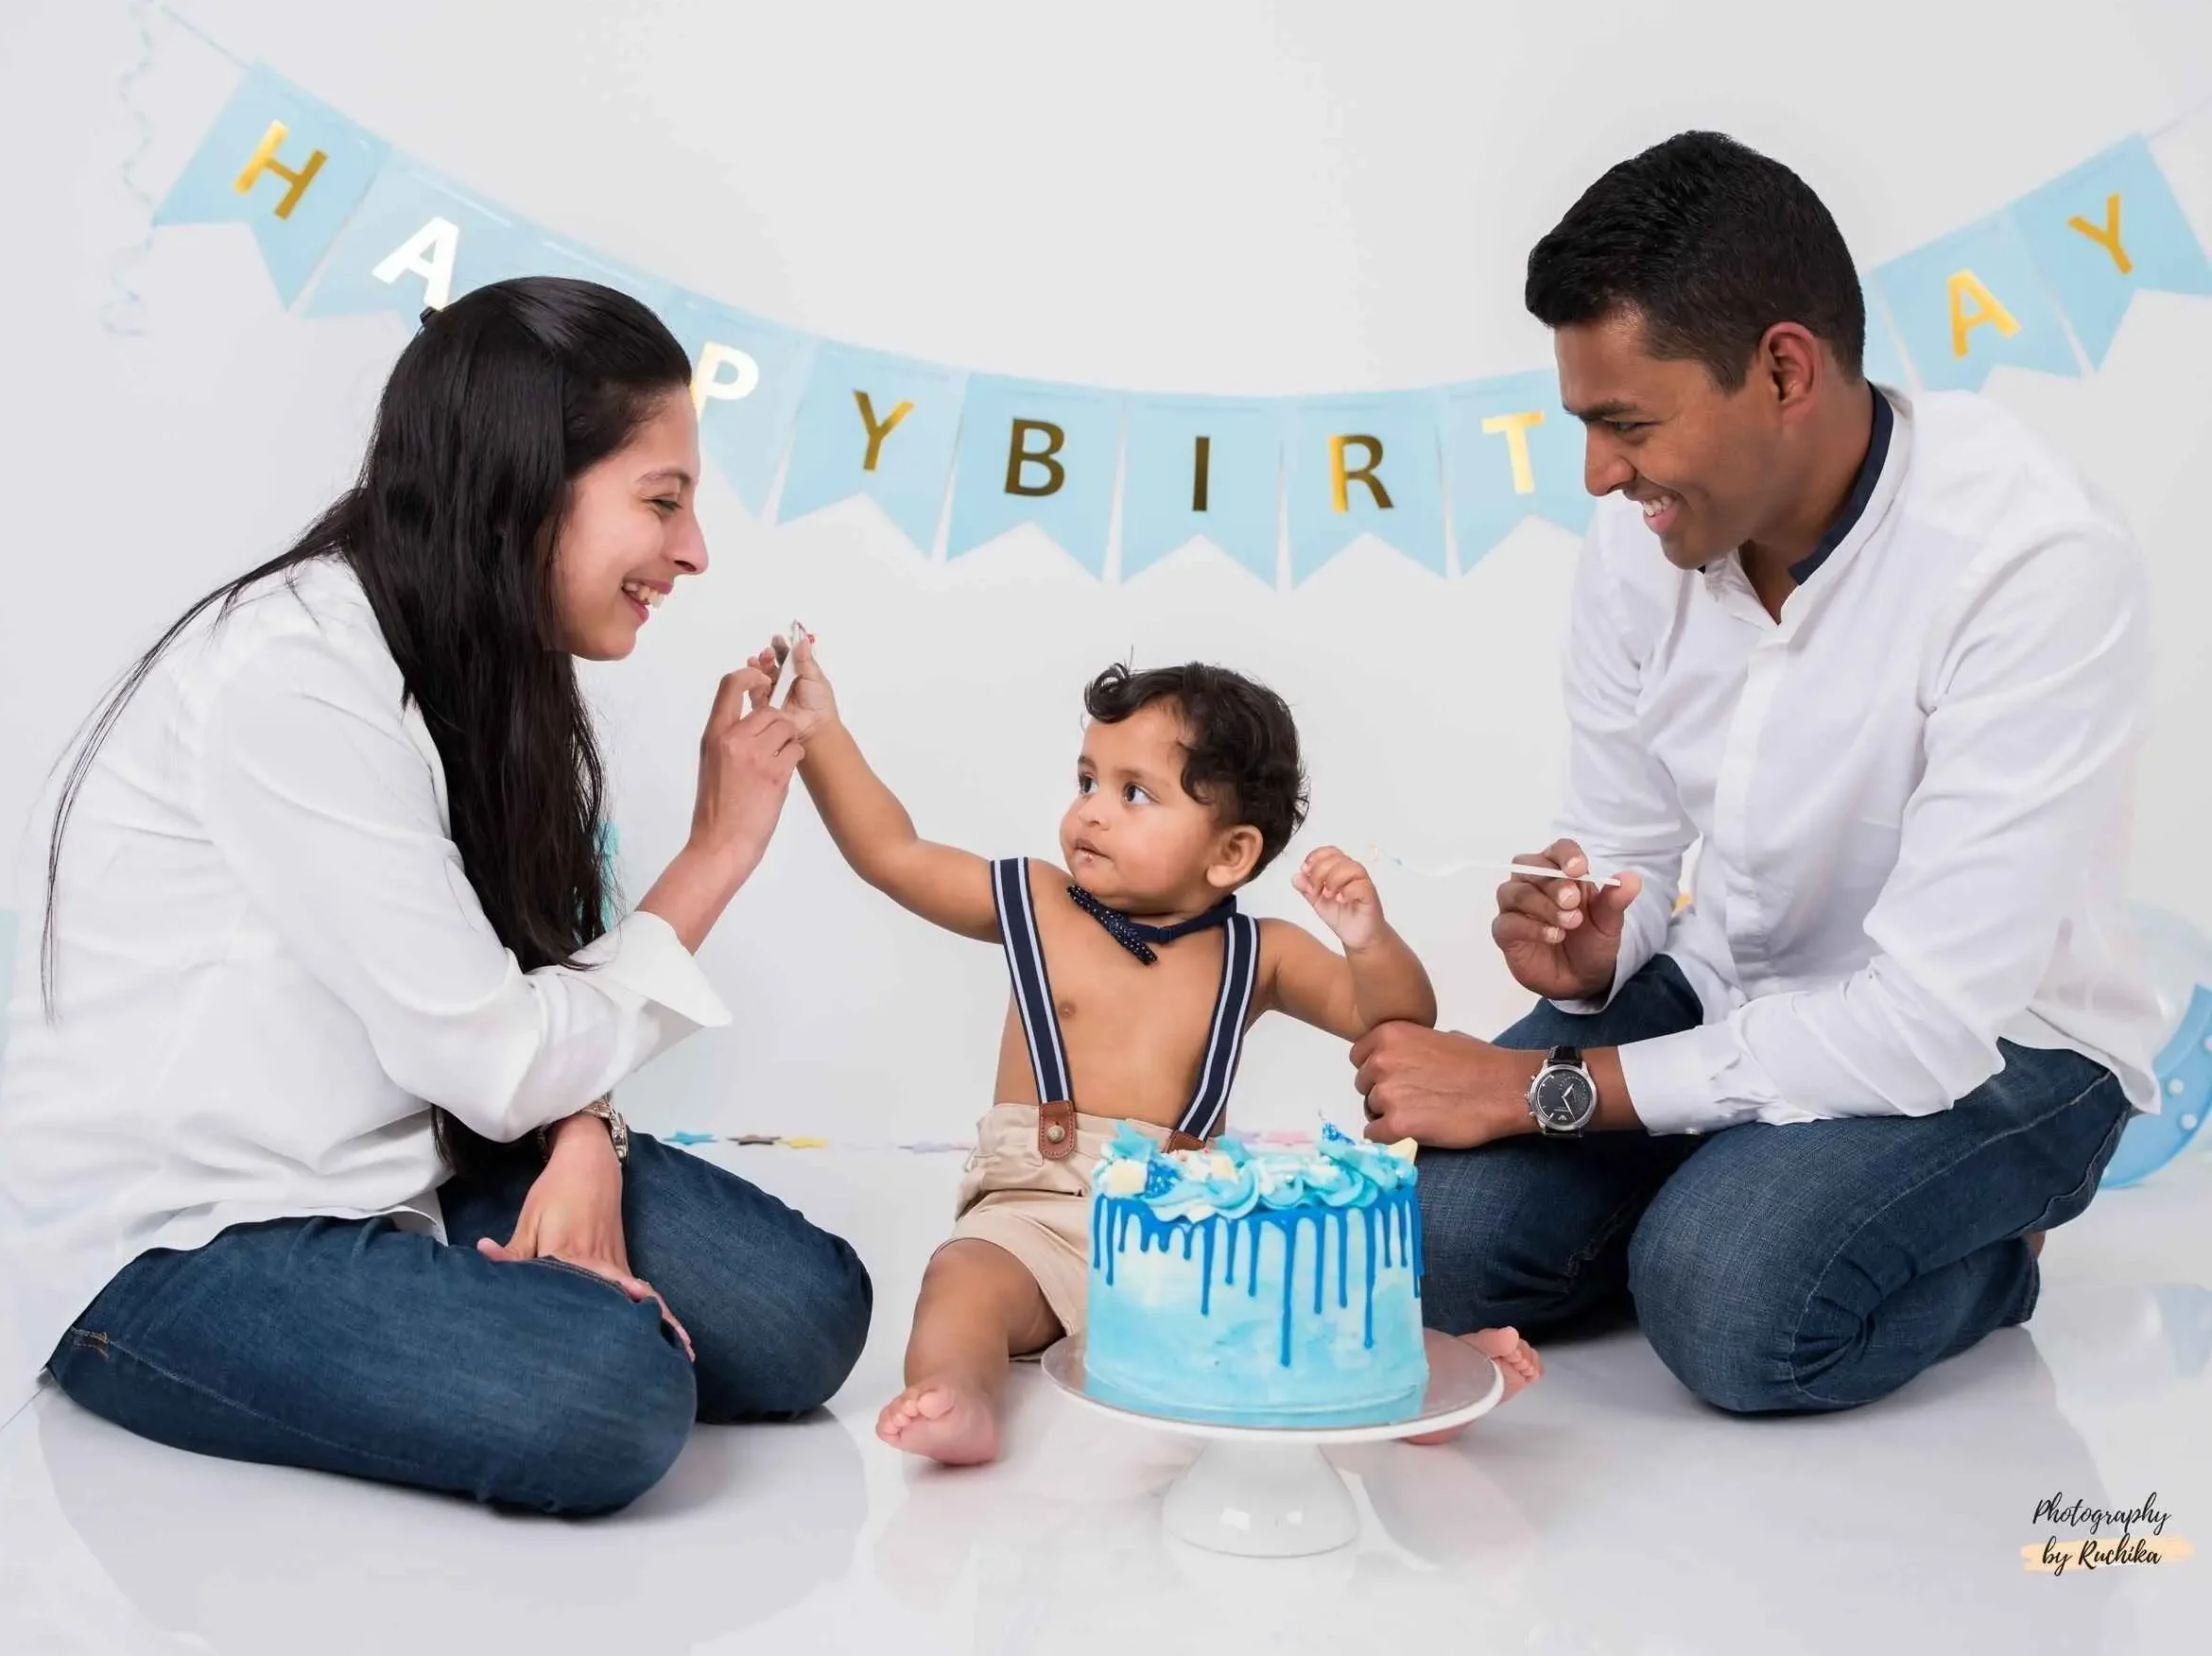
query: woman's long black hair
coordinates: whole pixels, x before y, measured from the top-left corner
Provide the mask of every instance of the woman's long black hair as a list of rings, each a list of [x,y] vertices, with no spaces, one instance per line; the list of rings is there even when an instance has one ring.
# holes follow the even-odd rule
[[[562,278],[521,278],[480,288],[432,315],[400,356],[381,397],[360,477],[287,550],[200,598],[139,659],[91,719],[59,794],[48,846],[41,987],[48,1018],[57,1016],[57,891],[68,817],[97,752],[121,714],[166,649],[212,606],[222,615],[254,584],[323,556],[343,559],[359,578],[412,701],[420,710],[444,763],[453,838],[489,922],[526,971],[565,962],[602,930],[606,894],[598,844],[605,779],[591,720],[556,618],[554,548],[576,477],[616,450],[691,373],[683,347],[647,306],[598,284]],[[483,1143],[441,1111],[440,1138],[457,1166],[486,1161]]]

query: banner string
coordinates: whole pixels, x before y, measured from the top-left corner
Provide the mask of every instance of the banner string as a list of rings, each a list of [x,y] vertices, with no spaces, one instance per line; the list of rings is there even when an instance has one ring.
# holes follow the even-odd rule
[[[149,20],[156,0],[128,0],[127,12],[136,40],[133,59],[118,81],[119,95],[132,132],[132,141],[121,164],[119,176],[124,189],[142,216],[143,227],[137,241],[118,250],[109,266],[109,294],[98,315],[102,330],[117,337],[136,336],[144,333],[144,299],[136,285],[137,272],[153,251],[155,201],[138,177],[140,167],[153,145],[153,122],[137,98],[141,83],[151,70],[156,50]]]
[[[2212,94],[2208,94],[2183,109],[2161,125],[2146,131],[2145,139],[2154,141],[2167,135],[2184,126],[2201,114],[2212,110]]]
[[[134,4],[146,6],[161,12],[184,31],[231,62],[242,68],[249,66],[248,61],[209,34],[190,18],[162,0],[134,0]]]

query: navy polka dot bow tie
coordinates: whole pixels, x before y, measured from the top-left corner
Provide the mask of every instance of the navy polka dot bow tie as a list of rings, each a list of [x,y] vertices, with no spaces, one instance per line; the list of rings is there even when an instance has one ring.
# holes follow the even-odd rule
[[[1137,922],[1107,906],[1079,886],[1069,884],[1068,894],[1078,906],[1097,920],[1114,939],[1148,966],[1158,959],[1152,945],[1164,945],[1190,934],[1225,924],[1237,908],[1233,895],[1201,914],[1170,926],[1161,927]]]

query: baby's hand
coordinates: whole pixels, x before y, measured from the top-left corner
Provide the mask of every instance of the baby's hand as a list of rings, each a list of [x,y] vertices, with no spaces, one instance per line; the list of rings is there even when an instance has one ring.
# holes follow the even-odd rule
[[[1308,902],[1348,950],[1366,948],[1382,937],[1386,925],[1378,893],[1366,869],[1338,848],[1324,847],[1310,854],[1293,879],[1294,888]]]
[[[773,683],[781,678],[787,658],[795,657],[791,681],[782,707],[803,742],[825,726],[836,723],[838,714],[833,688],[813,654],[811,634],[801,630],[797,637],[788,640],[779,633],[751,663]]]

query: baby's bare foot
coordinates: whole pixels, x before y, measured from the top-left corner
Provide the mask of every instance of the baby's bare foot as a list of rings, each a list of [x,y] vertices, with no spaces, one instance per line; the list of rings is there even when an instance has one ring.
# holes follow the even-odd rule
[[[1503,1390],[1498,1402],[1508,1401],[1542,1376],[1543,1362],[1535,1349],[1521,1338],[1515,1329],[1509,1328],[1478,1330],[1459,1337],[1494,1362],[1503,1377]],[[1464,1425],[1405,1440],[1418,1445],[1442,1443],[1459,1437]]]
[[[998,1421],[991,1397],[969,1382],[949,1379],[922,1381],[912,1385],[884,1407],[876,1423],[879,1438],[897,1448],[950,1465],[981,1464],[994,1459],[998,1452]]]

